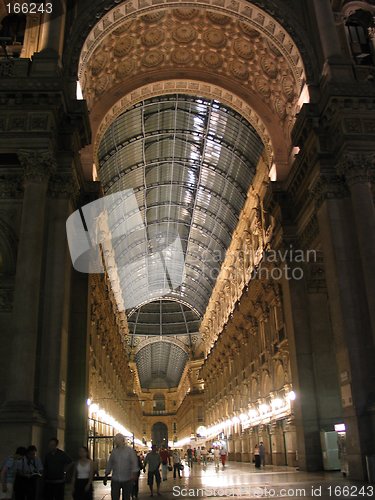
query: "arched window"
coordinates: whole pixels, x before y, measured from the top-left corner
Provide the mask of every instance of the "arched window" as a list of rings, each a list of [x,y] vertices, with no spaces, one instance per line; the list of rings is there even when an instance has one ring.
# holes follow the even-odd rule
[[[164,411],[165,409],[165,397],[162,393],[158,393],[154,395],[154,410],[159,411]]]
[[[8,56],[17,57],[20,55],[24,41],[25,32],[26,28],[26,15],[17,15],[13,14],[7,16],[2,20],[0,30],[0,34],[2,49],[2,53],[0,56],[5,56],[4,49],[5,49]]]
[[[360,9],[350,15],[347,20],[345,26],[352,56],[356,64],[361,65],[374,65],[374,50],[372,38],[374,27],[374,20],[371,13]]]

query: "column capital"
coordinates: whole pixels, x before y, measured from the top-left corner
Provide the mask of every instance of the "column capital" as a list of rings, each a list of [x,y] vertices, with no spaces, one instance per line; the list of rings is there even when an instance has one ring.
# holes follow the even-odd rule
[[[375,164],[375,152],[348,152],[343,155],[338,168],[338,172],[345,177],[346,182],[349,187],[359,183],[365,183],[370,181],[371,170]]]
[[[319,208],[323,202],[329,199],[341,199],[347,197],[349,193],[345,182],[341,175],[333,172],[324,172],[319,175],[312,183],[309,187],[309,191],[312,197],[315,201],[317,208]]]
[[[56,169],[56,162],[53,154],[47,150],[20,150],[18,153],[18,157],[21,164],[24,169],[24,175],[25,181],[42,183],[47,181],[51,175]]]

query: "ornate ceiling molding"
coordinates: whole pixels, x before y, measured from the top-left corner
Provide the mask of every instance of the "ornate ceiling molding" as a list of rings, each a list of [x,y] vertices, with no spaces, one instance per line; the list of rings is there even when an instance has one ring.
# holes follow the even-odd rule
[[[168,4],[168,9],[177,8],[188,13],[175,16],[180,20],[192,21],[199,7],[208,9],[211,17],[210,21],[217,26],[223,27],[225,23],[225,16],[230,16],[245,24],[244,29],[246,34],[251,36],[251,27],[263,35],[274,45],[278,48],[294,70],[294,76],[297,80],[304,78],[304,70],[302,58],[294,41],[284,27],[265,11],[245,0],[222,0],[219,6],[217,0],[208,0],[192,3],[185,0],[174,0]],[[121,29],[123,33],[131,26],[135,15],[142,15],[147,24],[159,23],[163,19],[161,7],[165,11],[165,7],[142,0],[128,0],[106,13],[92,29],[85,41],[81,53],[78,74],[80,79],[85,66],[94,52],[108,35],[117,29]],[[220,36],[223,30],[217,29],[216,34],[206,34],[206,42],[211,43],[211,47],[219,47],[225,42]],[[149,41],[152,45],[161,40],[151,37]]]
[[[164,80],[166,81],[154,82],[140,87],[134,91],[129,93],[117,101],[106,114],[100,123],[95,138],[95,145],[94,154],[96,159],[99,145],[105,132],[114,120],[125,111],[141,101],[151,97],[178,93],[182,94],[195,95],[218,100],[223,104],[227,105],[242,115],[256,130],[265,146],[265,162],[270,169],[273,156],[272,144],[270,135],[265,125],[257,113],[240,97],[217,85],[191,80]]]
[[[134,4],[124,3],[105,14],[91,31],[82,49],[79,74],[84,96],[91,111],[93,135],[105,114],[104,122],[99,127],[105,126],[114,114],[122,111],[118,101],[124,101],[123,94],[130,105],[150,95],[157,95],[157,86],[152,89],[153,84],[159,83],[161,93],[166,93],[172,81],[188,81],[193,93],[202,92],[204,96],[212,97],[210,93],[220,88],[215,84],[220,81],[221,89],[218,96],[241,113],[245,111],[246,117],[255,127],[265,144],[270,165],[272,156],[271,137],[276,162],[280,164],[287,162],[289,138],[299,107],[298,101],[306,78],[302,58],[297,47],[286,30],[269,15],[245,2],[239,2],[235,10],[232,3],[218,8],[208,2],[206,9],[199,5],[181,8],[187,4],[176,2],[165,8]]]

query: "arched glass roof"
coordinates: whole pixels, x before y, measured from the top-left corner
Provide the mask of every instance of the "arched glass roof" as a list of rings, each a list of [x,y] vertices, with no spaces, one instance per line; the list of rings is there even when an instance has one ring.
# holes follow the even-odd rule
[[[186,363],[188,359],[188,354],[182,349],[174,344],[169,342],[165,342],[161,341],[149,344],[144,347],[137,353],[135,358],[137,366],[140,382],[142,387],[151,389],[156,388],[167,388],[179,386],[178,385]]]
[[[144,336],[187,335],[197,334],[199,330],[200,319],[196,312],[187,306],[179,302],[162,300],[149,303],[142,306],[129,315],[128,320],[129,330],[131,334]]]
[[[106,131],[99,146],[99,175],[105,195],[131,192],[132,202],[128,194],[108,210],[108,225],[117,236],[113,239],[113,251],[130,328],[134,335],[160,335],[161,341],[140,349],[136,357],[142,387],[170,387],[172,383],[177,385],[189,355],[177,346],[163,341],[163,336],[192,333],[204,313],[238,220],[264,146],[254,128],[238,113],[215,100],[183,95],[167,95],[153,98],[143,101],[121,114]]]
[[[122,288],[138,305],[163,297],[182,301],[203,316],[219,271],[236,225],[264,145],[253,127],[238,113],[214,100],[182,95],[171,95],[144,100],[118,117],[105,133],[99,147],[99,176],[106,195],[132,189],[139,207],[141,224],[136,225],[122,238],[117,238],[114,245],[115,259],[122,264],[118,269]],[[109,215],[111,228],[127,223],[121,220],[121,210],[115,207]],[[182,258],[176,260],[174,244],[177,240]],[[165,250],[162,266],[159,259],[160,249]],[[172,258],[167,257],[169,247],[173,247]],[[123,265],[124,258],[128,266]]]

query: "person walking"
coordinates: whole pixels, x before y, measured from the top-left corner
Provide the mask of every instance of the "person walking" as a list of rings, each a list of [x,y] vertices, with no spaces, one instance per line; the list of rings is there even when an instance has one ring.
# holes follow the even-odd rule
[[[207,465],[207,462],[208,450],[203,446],[201,450],[202,462],[204,467],[208,466]]]
[[[59,442],[57,438],[52,438],[49,442],[49,451],[45,457],[44,464],[44,470],[43,474],[44,480],[44,500],[64,500],[65,486],[65,474],[68,467],[72,462],[71,458],[62,450],[58,448]]]
[[[199,466],[201,462],[201,448],[199,447],[197,447],[196,452],[196,459]]]
[[[135,451],[125,443],[125,436],[119,433],[114,438],[115,447],[111,452],[105,471],[105,477],[103,483],[105,486],[109,475],[112,471],[111,490],[111,500],[119,500],[122,491],[122,500],[129,500],[133,489],[133,484],[137,477],[138,469],[138,461]]]
[[[8,457],[4,462],[1,472],[0,476],[1,480],[0,500],[11,500],[13,497],[13,493],[15,489],[16,476],[21,462],[27,451],[25,447],[18,447],[13,455]]]
[[[133,485],[132,495],[131,495],[133,500],[134,500],[138,499],[139,489],[139,481],[141,470],[142,470],[144,466],[143,461],[143,455],[138,451],[137,453],[136,451],[138,463],[138,473]]]
[[[187,450],[187,459],[188,465],[191,469],[193,466],[193,451],[191,447],[190,446]]]
[[[220,451],[218,447],[214,447],[213,454],[214,456],[214,460],[215,468],[219,468],[220,452]]]
[[[40,459],[36,455],[37,449],[33,444],[27,448],[25,455],[18,464],[17,473],[17,485],[15,493],[15,500],[35,500],[39,494],[43,469],[43,465]]]
[[[162,477],[163,481],[167,481],[167,476],[168,468],[170,465],[170,460],[171,460],[169,451],[166,447],[162,447],[160,451],[160,455],[162,467]]]
[[[226,450],[223,445],[220,450],[220,456],[223,469],[224,468],[226,463],[227,454]]]
[[[265,447],[262,441],[259,443],[259,447],[260,465],[261,467],[265,467]]]
[[[75,463],[72,480],[73,487],[72,494],[74,500],[93,500],[93,480],[94,476],[95,468],[94,462],[90,459],[89,454],[87,447],[83,446],[79,449],[79,460]]]
[[[157,495],[159,496],[161,495],[160,490],[160,485],[161,481],[160,470],[161,459],[160,455],[157,450],[157,445],[153,444],[150,452],[146,456],[143,469],[145,473],[146,469],[146,465],[148,465],[148,470],[147,483],[150,489],[150,496],[153,497],[153,489],[154,477],[157,487]]]
[[[173,468],[173,478],[176,479],[178,473],[178,475],[179,479],[181,476],[181,457],[179,451],[176,449],[175,449],[172,454]]]
[[[260,456],[259,447],[257,443],[254,448],[254,458],[255,466],[258,470],[260,467]]]

